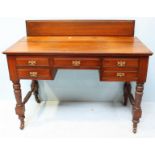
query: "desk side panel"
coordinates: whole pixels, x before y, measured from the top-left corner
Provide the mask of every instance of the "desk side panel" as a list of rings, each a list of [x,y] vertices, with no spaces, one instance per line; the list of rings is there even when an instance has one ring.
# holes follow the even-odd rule
[[[16,68],[16,57],[14,56],[7,56],[8,68],[9,70],[10,80],[15,81],[19,80],[17,75]]]
[[[139,72],[138,76],[139,74],[138,81],[136,82],[143,83],[145,82],[147,77],[148,67],[149,57],[141,57],[139,63]]]

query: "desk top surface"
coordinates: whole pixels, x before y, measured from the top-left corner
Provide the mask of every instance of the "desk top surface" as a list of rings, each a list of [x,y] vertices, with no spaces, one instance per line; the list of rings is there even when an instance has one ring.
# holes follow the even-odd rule
[[[135,37],[113,36],[36,36],[30,37],[24,37],[4,52],[4,54],[16,55],[21,54],[31,55],[36,54],[49,54],[53,55],[68,54],[75,55],[73,54],[78,54],[83,55],[81,54],[98,55],[143,55],[151,55],[152,53],[139,39]]]

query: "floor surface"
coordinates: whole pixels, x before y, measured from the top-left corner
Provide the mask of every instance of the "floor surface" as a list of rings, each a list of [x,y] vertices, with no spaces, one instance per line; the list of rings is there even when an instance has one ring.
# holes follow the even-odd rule
[[[14,110],[15,104],[9,101],[0,101],[0,123],[1,121],[0,130],[0,137],[47,137],[47,138],[54,137],[155,137],[155,120],[154,122],[155,114],[155,103],[149,102],[143,102],[143,115],[140,122],[138,126],[138,133],[133,135],[132,130],[132,122],[131,107],[128,103],[128,106],[124,106],[118,102],[61,102],[59,103],[55,101],[41,102],[43,103],[38,104],[32,99],[27,103],[26,108],[25,129],[20,131],[19,126],[19,122]]]

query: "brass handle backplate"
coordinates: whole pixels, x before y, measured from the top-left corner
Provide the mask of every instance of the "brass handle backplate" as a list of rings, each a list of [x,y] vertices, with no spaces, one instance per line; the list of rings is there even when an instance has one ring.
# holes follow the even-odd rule
[[[37,72],[29,72],[29,76],[35,78],[39,75],[38,74]]]
[[[72,66],[80,66],[80,62],[81,64],[80,60],[73,60],[72,62]]]
[[[124,77],[125,75],[125,73],[117,73],[116,76],[119,77]]]
[[[126,66],[126,62],[124,61],[118,61],[117,64],[118,67],[125,67]]]
[[[35,66],[37,64],[35,60],[29,60],[28,63],[29,66]]]

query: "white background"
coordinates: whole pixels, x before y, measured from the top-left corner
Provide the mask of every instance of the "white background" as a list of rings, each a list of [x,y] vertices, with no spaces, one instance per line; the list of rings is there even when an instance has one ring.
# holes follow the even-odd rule
[[[102,0],[77,0],[79,1],[71,0],[55,0],[57,1],[47,0],[42,1],[36,0],[30,1],[12,0],[14,1],[6,0],[4,1],[0,0],[0,17],[4,19],[0,21],[8,20],[4,23],[4,26],[1,22],[3,28],[5,26],[7,31],[2,31],[0,35],[4,37],[0,37],[0,50],[4,51],[3,50],[12,43],[19,37],[24,34],[24,25],[23,20],[32,18],[37,19],[44,18],[51,19],[91,19],[120,18],[151,17],[155,16],[153,0],[149,0],[145,1],[140,0],[110,0],[106,1]],[[31,154],[30,153],[41,154],[97,154],[154,154],[154,139],[98,139],[94,138],[80,139],[82,138],[76,139],[34,139],[20,138],[7,138],[0,139],[1,145],[1,154]],[[154,50],[154,32],[152,24],[155,22],[151,19],[144,19],[140,19],[139,28],[136,33],[145,43],[150,49]],[[6,70],[5,59],[1,54],[1,69],[0,73],[1,77],[0,89],[2,99],[7,99],[13,101],[13,96],[12,91],[10,86],[11,84],[8,80],[8,76]],[[154,83],[153,60],[153,56],[151,62],[150,62],[148,82],[147,87],[146,85],[144,100],[153,100],[153,94],[154,90],[153,87]],[[14,23],[6,26],[6,22],[10,24],[10,20],[16,21],[14,26]],[[30,86],[27,86],[27,82],[24,82],[24,88],[26,89]],[[12,35],[12,31],[17,31],[17,35]],[[0,104],[4,104],[2,100]],[[154,118],[152,118],[152,122],[154,122]],[[95,78],[92,80],[97,81]],[[145,30],[149,28],[149,31]]]

